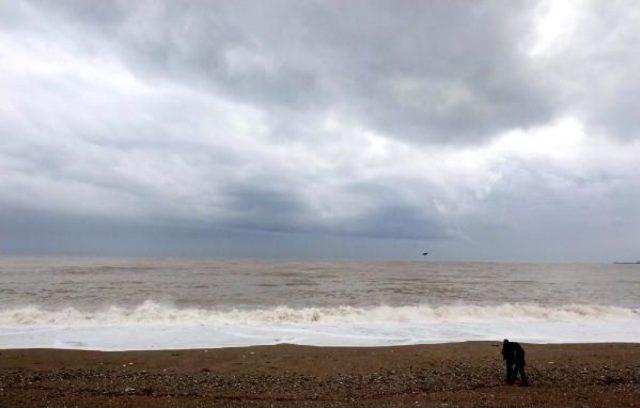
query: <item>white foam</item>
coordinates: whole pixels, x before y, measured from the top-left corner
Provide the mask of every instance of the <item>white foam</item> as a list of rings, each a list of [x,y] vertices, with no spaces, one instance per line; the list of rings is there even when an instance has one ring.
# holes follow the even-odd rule
[[[365,308],[358,308],[349,306],[294,308],[284,306],[250,310],[227,310],[196,308],[180,308],[151,301],[147,301],[136,307],[130,308],[113,306],[97,311],[84,311],[71,307],[49,310],[34,306],[11,309],[0,310],[0,327],[80,326],[129,325],[173,325],[226,324],[255,325],[289,323],[406,323],[487,322],[500,321],[585,320],[640,319],[640,310],[610,306],[573,304],[554,307],[548,307],[531,304],[509,304],[484,306],[472,305],[458,305],[436,306],[423,305],[407,306],[380,306]]]
[[[468,305],[433,306],[423,305],[390,307],[384,306],[357,308],[347,306],[304,308],[279,307],[250,310],[224,310],[197,308],[180,308],[149,301],[131,309],[115,306],[97,311],[85,311],[70,307],[53,310],[32,306],[12,309],[0,310],[0,348],[18,348],[41,347],[109,350],[220,347],[284,343],[316,345],[337,345],[366,346],[444,342],[472,340],[493,340],[507,338],[530,342],[637,342],[640,337],[640,311],[636,309],[596,305],[567,305],[552,307],[529,304],[510,304],[486,306]]]

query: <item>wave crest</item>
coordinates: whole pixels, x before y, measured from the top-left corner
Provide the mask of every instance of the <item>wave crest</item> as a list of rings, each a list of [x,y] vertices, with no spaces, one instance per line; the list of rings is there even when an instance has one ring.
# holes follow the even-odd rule
[[[293,308],[285,306],[250,310],[223,310],[199,308],[180,308],[148,300],[133,308],[113,306],[97,311],[85,311],[72,307],[67,307],[55,310],[48,310],[35,306],[0,310],[0,327],[78,326],[167,325],[255,325],[290,324],[403,324],[424,325],[436,323],[448,323],[512,321],[555,321],[640,319],[640,309],[636,309],[599,305],[571,304],[552,307],[532,304],[509,304],[482,306],[476,305],[457,305],[435,306],[431,305],[355,307],[348,306]]]

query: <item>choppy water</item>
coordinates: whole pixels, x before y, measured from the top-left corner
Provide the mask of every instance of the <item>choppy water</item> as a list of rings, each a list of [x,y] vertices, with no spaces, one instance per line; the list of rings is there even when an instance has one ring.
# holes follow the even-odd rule
[[[392,262],[287,262],[31,258],[0,258],[0,347],[46,347],[120,349],[207,347],[277,343],[282,342],[325,345],[374,345],[471,340],[491,340],[508,337],[526,341],[547,342],[621,341],[636,342],[640,340],[640,265]]]

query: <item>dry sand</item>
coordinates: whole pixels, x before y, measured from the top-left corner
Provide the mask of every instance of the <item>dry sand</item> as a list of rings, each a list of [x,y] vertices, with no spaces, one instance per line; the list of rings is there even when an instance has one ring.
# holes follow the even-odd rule
[[[449,407],[561,406],[582,407],[589,406],[640,407],[640,344],[525,345],[531,387],[504,386],[499,343],[471,342],[466,343],[368,348],[337,347],[333,348],[286,345],[200,350],[105,352],[62,350],[0,350],[0,407],[306,407],[407,407],[426,406]]]

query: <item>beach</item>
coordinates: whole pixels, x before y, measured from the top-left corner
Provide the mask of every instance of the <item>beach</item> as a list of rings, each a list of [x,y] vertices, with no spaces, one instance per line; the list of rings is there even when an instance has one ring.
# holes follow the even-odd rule
[[[640,407],[640,344],[523,344],[527,354],[527,371],[531,384],[527,387],[505,385],[499,342],[463,342],[459,343],[381,347],[318,347],[281,344],[281,345],[207,349],[107,352],[71,350],[34,349],[0,350],[0,407],[265,407],[426,407],[563,406],[577,407],[594,406]]]

